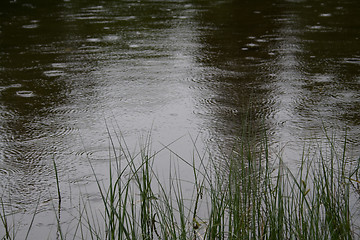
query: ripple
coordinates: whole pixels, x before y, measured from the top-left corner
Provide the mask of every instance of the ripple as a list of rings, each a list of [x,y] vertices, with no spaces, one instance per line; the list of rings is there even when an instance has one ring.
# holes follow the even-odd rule
[[[259,43],[266,43],[270,41],[266,39],[265,39],[256,39],[255,41]]]
[[[84,156],[90,159],[90,160],[103,161],[115,160],[114,151],[108,147],[101,148],[99,147],[100,148],[96,148],[84,151],[80,151],[75,153],[76,156]],[[118,154],[119,150],[116,150],[117,154],[117,157],[121,156]]]
[[[249,43],[245,45],[247,48],[251,49],[255,49],[260,47],[260,45],[255,43]]]
[[[186,19],[190,17],[187,16],[182,15],[178,16],[173,16],[174,19]]]
[[[313,30],[324,29],[324,27],[320,25],[314,25],[312,26],[307,26],[308,28]]]
[[[318,74],[314,76],[313,79],[312,79],[314,83],[329,83],[333,81],[333,76],[329,75],[326,75]]]
[[[50,71],[46,71],[42,73],[47,77],[56,77],[63,76],[65,74],[64,71],[58,70],[48,70]]]
[[[80,15],[78,16],[74,16],[74,19],[79,20],[94,20],[103,19],[100,17],[91,15],[89,16],[84,15]]]
[[[8,88],[21,88],[22,86],[22,84],[12,84],[8,86],[6,87]]]
[[[199,107],[195,107],[194,111],[193,109],[193,114],[198,115],[204,117],[208,117],[212,118],[215,117],[216,113],[217,112],[213,110],[215,109],[209,108]]]
[[[193,84],[192,82],[189,86],[189,89],[201,90],[205,90],[208,89],[208,86],[204,85],[206,84],[202,84],[195,82]]]
[[[70,135],[79,130],[78,129],[78,128],[73,127],[69,126],[61,126],[57,127],[55,132],[50,134],[49,137],[62,137]]]
[[[80,47],[79,46],[78,52],[81,53],[86,53],[84,54],[91,53],[96,53],[100,51],[101,49],[97,46],[90,46],[84,45]]]
[[[127,21],[136,19],[136,16],[123,16],[121,17],[116,17],[115,20],[123,21]]]
[[[50,65],[54,68],[66,68],[67,64],[66,66],[66,63],[53,63]]]
[[[98,6],[93,6],[82,9],[87,12],[92,12],[96,13],[105,11],[102,9],[105,8],[101,5],[96,5]]]
[[[95,43],[100,42],[101,42],[101,39],[99,38],[87,38],[86,41],[89,42]]]
[[[212,98],[204,98],[199,101],[200,104],[209,105],[214,105],[218,104],[218,101],[216,99]]]
[[[25,166],[23,161],[21,160],[26,159],[26,163],[32,162],[34,158],[35,157],[31,157],[31,154],[25,154],[15,147],[14,148],[10,148],[5,150],[4,153],[5,158],[4,159],[4,163],[0,165],[0,169],[2,170],[3,174],[10,175],[14,174],[17,175],[22,172],[22,170]]]
[[[309,26],[310,25],[306,26],[309,31],[315,31],[326,32],[331,30],[331,28],[320,25],[313,25]]]
[[[129,47],[132,48],[139,48],[139,45],[137,44],[130,44]]]
[[[323,13],[318,16],[322,17],[330,17],[333,15],[330,13]]]
[[[77,115],[83,113],[88,113],[90,109],[86,107],[77,107],[69,105],[70,106],[62,106],[54,108],[47,109],[47,111],[49,114],[53,114],[57,117],[72,116]]]
[[[267,39],[267,41],[275,41],[275,42],[279,41],[283,41],[285,39],[282,37],[277,36],[279,35],[268,34],[264,34],[266,35],[261,35],[261,39]]]
[[[343,63],[358,64],[360,64],[360,56],[356,56],[356,57],[349,58],[345,58],[343,61]]]
[[[110,42],[114,42],[118,40],[119,38],[119,36],[115,35],[108,35],[103,37],[104,41]]]
[[[17,96],[25,98],[30,98],[35,96],[35,94],[31,91],[27,91],[23,90],[25,91],[17,91],[16,94]]]
[[[16,113],[12,110],[6,109],[1,109],[0,114],[0,118],[1,118],[3,122],[8,120],[10,119],[14,119],[16,117]]]
[[[16,174],[17,170],[16,172],[15,169],[8,166],[4,164],[0,164],[0,176],[3,175],[10,176],[14,174]]]
[[[22,28],[27,29],[34,29],[39,27],[39,24],[29,24],[27,25],[23,25]]]

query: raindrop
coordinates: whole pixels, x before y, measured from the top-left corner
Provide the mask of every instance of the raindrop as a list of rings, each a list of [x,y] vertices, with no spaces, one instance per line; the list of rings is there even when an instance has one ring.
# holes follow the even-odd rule
[[[64,72],[59,70],[48,70],[50,71],[45,71],[43,74],[48,77],[56,77],[64,75]]]

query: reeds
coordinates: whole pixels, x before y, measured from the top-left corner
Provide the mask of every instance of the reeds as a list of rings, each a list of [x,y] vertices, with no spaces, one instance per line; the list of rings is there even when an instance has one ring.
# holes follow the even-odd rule
[[[171,144],[165,146],[157,152],[151,150],[151,136],[147,137],[138,152],[132,153],[121,135],[117,133],[110,140],[109,159],[116,159],[109,162],[109,179],[106,184],[99,180],[93,168],[93,172],[102,199],[103,209],[100,213],[91,209],[91,204],[83,199],[78,215],[76,230],[70,237],[76,239],[189,239],[358,239],[357,200],[359,196],[359,160],[347,159],[347,138],[341,141],[342,148],[337,147],[335,139],[327,136],[326,146],[318,146],[316,151],[305,148],[297,166],[298,172],[290,171],[279,153],[272,157],[265,135],[261,144],[256,147],[247,141],[240,141],[224,159],[213,159],[210,155],[201,153],[197,148],[194,139],[193,159],[187,160],[171,150]],[[171,158],[168,163],[175,162],[166,177],[156,172],[156,158],[161,151],[168,151]],[[4,233],[0,239],[15,239],[10,230],[4,208],[0,214]],[[177,164],[183,164],[193,172],[193,179],[183,179]],[[62,238],[69,235],[61,234]]]

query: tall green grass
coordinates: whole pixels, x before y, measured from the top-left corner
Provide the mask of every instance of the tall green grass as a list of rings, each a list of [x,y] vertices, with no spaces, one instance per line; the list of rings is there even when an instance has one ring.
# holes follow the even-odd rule
[[[103,205],[103,210],[99,212],[91,208],[91,204],[83,199],[80,205],[75,230],[70,236],[63,232],[59,225],[60,238],[81,239],[244,239],[353,239],[359,238],[357,202],[359,195],[359,159],[348,159],[347,154],[347,138],[339,143],[325,132],[327,139],[325,145],[319,145],[315,151],[313,145],[304,148],[303,153],[296,166],[297,172],[290,171],[280,153],[273,154],[264,135],[261,144],[256,146],[249,141],[240,141],[226,157],[220,161],[200,152],[197,148],[194,140],[193,158],[189,160],[172,151],[170,144],[156,152],[151,149],[151,136],[146,137],[138,152],[132,152],[120,134],[115,133],[115,137],[110,137],[109,160],[109,173],[109,181],[105,183],[98,179],[93,167],[93,173],[96,180]],[[168,162],[177,162],[184,165],[192,171],[192,178],[183,179],[180,169],[177,164],[171,165],[171,169],[167,175],[157,173],[155,166],[159,152],[168,151],[171,158]],[[15,239],[3,207],[0,216],[2,227],[5,231],[0,239]]]

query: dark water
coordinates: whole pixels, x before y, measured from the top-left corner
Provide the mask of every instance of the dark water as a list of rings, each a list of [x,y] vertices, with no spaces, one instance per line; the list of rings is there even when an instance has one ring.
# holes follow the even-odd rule
[[[200,136],[200,147],[218,145],[229,149],[241,131],[244,121],[250,118],[252,131],[260,134],[266,129],[273,149],[281,149],[285,146],[284,154],[289,164],[300,156],[304,142],[320,138],[324,125],[341,136],[346,128],[355,155],[359,153],[360,119],[360,2],[356,0],[338,1],[265,0],[221,1],[180,0],[116,1],[69,0],[61,1],[19,1],[0,3],[0,191],[5,205],[28,220],[35,203],[39,202],[40,213],[35,228],[56,231],[56,223],[52,221],[54,212],[50,200],[56,196],[53,160],[57,165],[62,185],[63,198],[70,201],[82,187],[87,187],[89,198],[95,203],[99,201],[87,157],[91,160],[100,177],[106,179],[108,160],[109,139],[106,127],[122,133],[130,146],[136,145],[141,135],[151,130],[154,148],[167,144],[182,136],[171,148],[185,155],[192,151],[193,145],[188,136]],[[68,186],[73,184],[77,186],[73,193]],[[65,223],[72,216],[63,216]]]

